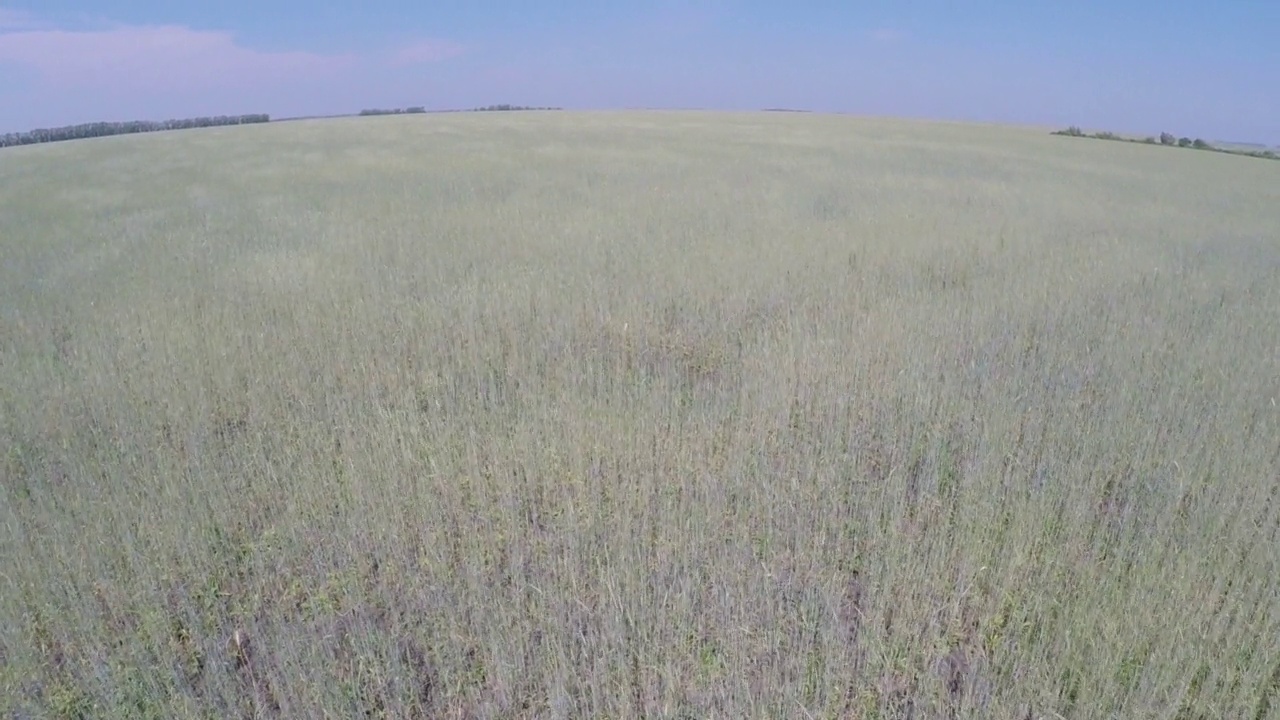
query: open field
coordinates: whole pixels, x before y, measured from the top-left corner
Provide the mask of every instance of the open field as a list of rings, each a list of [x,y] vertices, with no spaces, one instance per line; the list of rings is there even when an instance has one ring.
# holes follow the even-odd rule
[[[5,150],[0,168],[0,716],[11,717],[1169,718],[1278,718],[1280,706],[1280,163],[1122,143],[1065,142],[1042,131],[779,113],[498,113],[310,121],[116,137]]]

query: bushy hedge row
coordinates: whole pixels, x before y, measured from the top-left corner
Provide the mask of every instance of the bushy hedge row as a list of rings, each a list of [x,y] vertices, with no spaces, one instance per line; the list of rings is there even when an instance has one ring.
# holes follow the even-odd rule
[[[1055,131],[1051,134],[1057,135],[1129,142],[1140,142],[1146,144],[1156,144],[1213,151],[1269,159],[1280,159],[1280,155],[1270,150],[1253,151],[1221,148],[1214,146],[1203,139],[1184,137],[1177,137],[1170,133],[1164,131],[1158,138],[1153,136],[1140,140],[1123,137],[1115,133],[1104,131],[1091,134],[1085,132],[1077,126],[1071,126],[1064,130]]]
[[[135,133],[269,122],[271,118],[266,114],[250,114],[248,115],[203,117],[157,121],[97,122],[53,128],[43,128],[24,132],[0,134],[0,147],[23,145]]]

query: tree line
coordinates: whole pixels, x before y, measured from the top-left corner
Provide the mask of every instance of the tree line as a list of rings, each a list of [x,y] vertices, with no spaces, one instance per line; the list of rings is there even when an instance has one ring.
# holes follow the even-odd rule
[[[1055,131],[1051,134],[1056,135],[1148,144],[1153,145],[1173,146],[1248,156],[1269,159],[1280,159],[1280,155],[1270,150],[1251,151],[1217,147],[1200,138],[1178,137],[1168,132],[1162,132],[1159,137],[1150,136],[1143,139],[1127,138],[1112,132],[1104,131],[1091,134],[1085,132],[1077,126],[1072,126],[1064,130]]]
[[[511,111],[552,111],[562,109],[555,107],[544,107],[524,106],[505,104],[500,104],[474,108],[474,111],[478,112]]]
[[[419,105],[414,107],[386,109],[377,108],[361,110],[358,116],[374,116],[408,114],[415,114],[431,112],[436,113],[443,113],[466,112],[465,110],[445,110],[429,111]],[[524,106],[508,104],[497,104],[470,109],[471,112],[523,111],[542,111],[559,110],[562,108],[552,107],[544,107]]]
[[[419,106],[413,106],[415,107],[388,109],[383,109],[377,108],[360,110],[359,116],[374,116],[404,114],[417,114],[426,113],[425,107]]]
[[[202,117],[156,121],[95,122],[52,128],[41,128],[24,132],[0,134],[0,148],[14,146],[137,133],[245,124],[266,123],[271,120],[268,114],[249,114],[247,115]]]

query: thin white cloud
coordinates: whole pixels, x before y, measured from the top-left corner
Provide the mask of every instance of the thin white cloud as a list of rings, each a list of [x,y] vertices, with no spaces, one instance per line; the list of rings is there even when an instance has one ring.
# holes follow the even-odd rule
[[[413,43],[402,48],[395,53],[391,60],[391,64],[395,66],[405,66],[438,62],[459,56],[466,50],[463,46],[453,41],[428,39]]]
[[[355,58],[295,51],[271,52],[255,50],[239,44],[229,32],[201,31],[179,26],[125,26],[107,30],[83,31],[55,30],[28,30],[0,33],[0,62],[15,64],[33,72],[41,82],[62,87],[108,84],[115,86],[145,87],[157,91],[176,88],[253,84],[286,80],[299,75],[314,74],[349,64]]]
[[[719,2],[681,2],[679,3],[662,3],[636,24],[637,28],[659,36],[681,38],[695,35],[712,29],[724,20],[725,11]]]
[[[906,36],[905,32],[890,28],[878,28],[869,32],[870,38],[875,42],[884,44],[895,43],[904,40]]]
[[[41,25],[33,15],[25,11],[0,7],[0,33],[24,30],[38,29]]]

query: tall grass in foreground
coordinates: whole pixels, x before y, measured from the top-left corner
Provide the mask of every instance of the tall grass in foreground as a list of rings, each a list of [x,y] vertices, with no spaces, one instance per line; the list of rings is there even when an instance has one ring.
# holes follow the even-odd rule
[[[6,717],[432,717],[1273,718],[1280,714],[1280,214],[1277,167],[1223,156],[1059,142],[1030,131],[792,116],[561,114],[303,123],[9,150],[0,166],[0,709]]]

